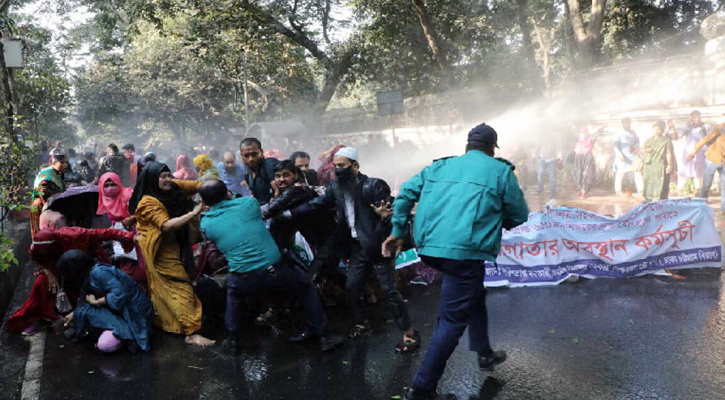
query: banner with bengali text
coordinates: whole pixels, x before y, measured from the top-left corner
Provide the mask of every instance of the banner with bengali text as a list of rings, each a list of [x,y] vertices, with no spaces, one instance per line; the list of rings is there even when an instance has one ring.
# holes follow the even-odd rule
[[[573,275],[589,278],[609,277],[614,278],[630,277],[653,273],[666,269],[721,267],[723,262],[723,244],[715,226],[713,211],[703,199],[675,199],[642,204],[620,218],[611,218],[581,209],[560,208],[530,213],[528,222],[510,231],[504,231],[501,249],[496,264],[487,263],[485,286],[525,286],[558,284]]]

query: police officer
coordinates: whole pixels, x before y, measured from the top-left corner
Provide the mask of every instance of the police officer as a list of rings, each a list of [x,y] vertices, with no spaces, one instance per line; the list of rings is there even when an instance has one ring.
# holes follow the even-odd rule
[[[529,212],[527,204],[513,172],[514,168],[508,161],[493,157],[497,144],[497,132],[487,124],[477,125],[469,134],[465,155],[436,161],[404,184],[394,203],[393,229],[391,235],[383,244],[383,256],[390,257],[401,245],[405,227],[412,209],[418,203],[414,227],[414,232],[419,255],[426,264],[441,271],[443,275],[438,321],[425,357],[406,395],[408,400],[453,398],[437,394],[436,389],[447,362],[465,329],[469,329],[470,350],[477,353],[480,369],[490,371],[506,359],[505,351],[493,351],[489,342],[484,287],[485,261],[494,262],[500,249],[502,228],[511,229],[525,222]]]

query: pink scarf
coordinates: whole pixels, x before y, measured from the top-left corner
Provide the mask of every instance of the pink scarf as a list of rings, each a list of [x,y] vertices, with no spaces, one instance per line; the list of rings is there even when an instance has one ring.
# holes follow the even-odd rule
[[[577,155],[584,155],[589,154],[593,152],[593,148],[596,141],[597,137],[596,135],[589,135],[587,129],[582,129],[579,134],[578,139],[575,146],[574,151]]]
[[[102,175],[100,179],[98,188],[99,192],[99,204],[96,214],[99,215],[108,214],[109,218],[114,222],[119,222],[131,215],[128,209],[128,204],[133,192],[133,188],[124,188],[118,175],[111,172],[109,172]],[[106,181],[112,180],[118,187],[120,189],[118,195],[112,197],[104,194],[104,186]]]
[[[183,154],[178,156],[176,163],[176,171],[173,175],[175,179],[184,180],[195,180],[199,179],[199,175],[195,168],[190,159],[187,155]]]

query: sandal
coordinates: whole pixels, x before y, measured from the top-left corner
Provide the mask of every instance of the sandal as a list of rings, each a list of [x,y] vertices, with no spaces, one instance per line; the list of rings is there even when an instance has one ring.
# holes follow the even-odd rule
[[[420,348],[421,337],[418,331],[414,331],[413,336],[404,335],[404,338],[397,344],[396,348],[396,352],[401,353],[409,353],[414,351]]]
[[[272,309],[268,309],[267,311],[261,314],[256,318],[255,322],[260,325],[270,325],[274,318],[274,312]]]
[[[353,339],[357,338],[368,333],[369,333],[369,328],[365,325],[356,324],[351,330],[348,336]]]

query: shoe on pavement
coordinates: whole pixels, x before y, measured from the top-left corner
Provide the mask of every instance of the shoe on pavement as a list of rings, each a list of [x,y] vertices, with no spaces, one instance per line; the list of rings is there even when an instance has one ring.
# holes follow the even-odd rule
[[[40,329],[40,323],[36,321],[22,331],[21,335],[26,336],[30,336],[36,334]]]
[[[451,394],[445,394],[441,395],[434,391],[425,391],[417,390],[410,388],[403,398],[406,400],[457,400],[456,396]]]
[[[226,355],[236,355],[239,353],[240,349],[239,343],[237,339],[229,337],[222,342],[221,348],[222,352]]]
[[[417,276],[412,279],[411,279],[409,283],[412,285],[416,285],[427,286],[429,285],[427,281],[422,277],[421,276]]]
[[[327,335],[320,336],[319,339],[320,351],[325,352],[332,350],[337,347],[341,345],[345,342],[345,338],[341,335],[337,335],[325,334]]]
[[[490,354],[485,356],[479,356],[479,366],[482,371],[492,372],[495,366],[502,363],[507,360],[507,355],[505,351],[495,351]]]
[[[304,331],[294,336],[289,337],[287,340],[291,343],[303,343],[311,341],[317,337],[313,334],[308,331]]]

